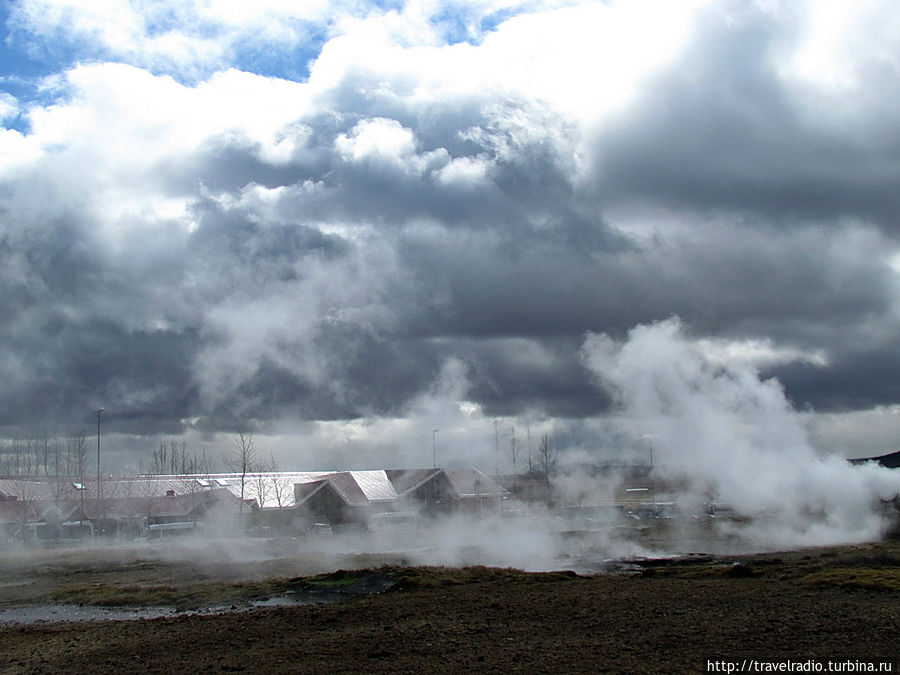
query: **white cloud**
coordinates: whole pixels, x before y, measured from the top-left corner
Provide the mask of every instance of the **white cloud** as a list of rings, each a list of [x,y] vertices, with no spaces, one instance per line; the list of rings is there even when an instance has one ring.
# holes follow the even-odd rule
[[[40,151],[20,131],[9,129],[1,129],[0,134],[0,177],[9,172],[15,171],[19,166],[30,164],[40,157]]]
[[[79,66],[66,73],[62,85],[66,98],[52,105],[30,108],[31,131],[26,135],[7,130],[0,139],[0,171],[40,170],[43,184],[54,186],[55,202],[81,203],[111,235],[123,227],[150,227],[174,220],[189,229],[194,225],[188,204],[199,196],[200,185],[172,186],[168,173],[211,144],[226,146],[236,144],[252,148],[261,161],[276,165],[289,161],[305,142],[308,131],[297,121],[311,106],[303,85],[233,70],[224,71],[194,86],[183,85],[168,76],[156,76],[133,66],[107,63]]]
[[[791,347],[777,346],[769,339],[748,339],[738,340],[710,339],[699,339],[696,344],[706,358],[715,363],[726,364],[745,364],[757,368],[763,368],[795,362],[803,362],[822,367],[828,366],[828,358],[823,350],[808,351]]]
[[[10,94],[0,91],[0,121],[4,121],[13,117],[19,114],[20,108],[17,99]]]
[[[398,166],[404,164],[406,159],[415,151],[415,134],[395,120],[377,118],[360,121],[349,134],[340,134],[335,141],[335,146],[346,160],[354,162],[367,161]]]
[[[862,2],[851,0],[808,0],[793,7],[799,22],[799,37],[791,46],[791,52],[780,67],[782,74],[799,78],[807,83],[833,92],[845,94],[865,83],[867,69],[887,67],[896,72],[900,69],[900,56],[895,48],[900,38],[900,16],[891,0],[867,0]]]
[[[251,3],[228,0],[173,2],[162,0],[103,0],[87,3],[76,0],[23,0],[14,8],[13,23],[43,40],[68,42],[90,52],[135,65],[178,72],[190,78],[226,64],[240,43],[247,41],[290,49],[307,38],[307,26],[326,23],[330,20],[330,12],[341,8],[326,0],[311,0],[299,3],[279,0],[261,0]]]
[[[620,109],[633,98],[645,78],[673,58],[685,44],[696,6],[704,3],[639,2],[587,3],[561,10],[523,15],[512,19],[485,39],[483,53],[479,57],[496,81],[546,103],[576,120],[589,123]]]
[[[490,165],[489,161],[482,157],[461,157],[454,159],[437,171],[437,178],[443,184],[448,186],[469,187],[476,187],[485,183]]]

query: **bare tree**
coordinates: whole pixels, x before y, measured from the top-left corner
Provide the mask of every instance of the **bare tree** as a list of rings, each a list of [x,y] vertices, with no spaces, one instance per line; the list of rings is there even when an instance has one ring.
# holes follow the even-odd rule
[[[21,459],[23,454],[23,446],[21,441],[17,436],[13,442],[13,446],[14,462],[12,475],[17,477],[20,476]]]
[[[165,443],[161,443],[158,450],[153,451],[150,473],[154,475],[161,475],[165,473],[168,465],[168,447]]]
[[[152,480],[141,480],[136,482],[136,505],[135,514],[141,516],[141,529],[149,532],[149,527],[152,523],[154,517],[158,511],[159,505],[156,498],[157,494],[156,488]]]
[[[534,472],[534,464],[532,448],[532,440],[530,430],[530,425],[526,425],[527,441],[528,452],[527,456],[528,476],[532,476]]]
[[[204,448],[200,455],[197,455],[196,451],[193,452],[188,464],[188,472],[194,474],[209,474],[210,470],[210,464]]]
[[[50,476],[50,461],[52,454],[52,444],[50,434],[47,429],[40,429],[35,438],[35,446],[39,454],[40,466],[42,467],[44,476]],[[38,473],[36,469],[36,474]]]
[[[16,476],[21,477],[27,477],[32,475],[33,468],[36,475],[36,468],[37,464],[36,459],[35,444],[32,440],[28,439],[23,440],[17,437],[15,440],[16,448]]]
[[[272,488],[271,469],[268,463],[262,461],[251,467],[252,475],[250,479],[250,490],[255,497],[260,508],[264,506]]]
[[[270,454],[269,468],[271,472],[270,477],[272,492],[276,503],[279,508],[283,508],[287,503],[292,491],[292,487],[282,480],[279,475],[279,468],[273,454]]]
[[[513,482],[513,490],[512,491],[514,497],[517,491],[517,463],[521,448],[517,443],[515,426],[511,429],[510,454],[512,466]]]
[[[184,463],[185,445],[183,441],[179,450],[179,444],[173,439],[169,443],[168,457],[169,461],[167,472],[170,475],[184,474]]]
[[[547,505],[549,506],[551,502],[551,479],[556,467],[556,451],[547,434],[543,434],[537,448],[538,464],[545,485]]]
[[[150,474],[157,475],[181,475],[204,474],[209,473],[209,463],[205,449],[199,457],[196,451],[188,454],[185,441],[177,442],[173,440],[168,443],[161,443],[158,449],[153,451]]]
[[[86,468],[88,451],[87,441],[85,432],[81,431],[77,431],[68,436],[66,449],[67,457],[67,472],[71,475],[77,475],[83,483]]]
[[[247,432],[240,428],[236,429],[236,436],[233,441],[233,451],[227,462],[228,466],[236,473],[240,474],[240,510],[243,511],[247,478],[247,474],[251,472],[253,467],[256,454],[252,433]]]

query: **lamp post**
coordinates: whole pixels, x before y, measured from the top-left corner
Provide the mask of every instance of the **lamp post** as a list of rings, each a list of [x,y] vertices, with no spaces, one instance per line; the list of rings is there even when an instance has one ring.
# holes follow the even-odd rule
[[[440,430],[435,428],[432,432],[433,438],[433,468],[436,469],[436,433]]]
[[[84,495],[85,487],[83,483],[83,477],[81,482],[73,482],[72,484],[75,489],[79,492],[80,498],[80,525],[83,526],[84,522]]]
[[[101,472],[101,416],[105,409],[101,407],[97,411],[97,508],[98,530],[102,531],[101,519],[102,513],[102,495]]]
[[[651,505],[655,514],[656,510],[655,487],[653,469],[653,447],[654,435],[650,434],[645,434],[641,437],[648,442],[649,454],[649,468],[650,490]]]

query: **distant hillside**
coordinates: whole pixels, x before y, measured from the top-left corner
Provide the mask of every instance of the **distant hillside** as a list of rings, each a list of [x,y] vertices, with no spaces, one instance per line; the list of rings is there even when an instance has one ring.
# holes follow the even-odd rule
[[[888,468],[900,468],[900,450],[877,457],[852,459],[848,461],[854,464],[859,464],[867,462],[876,462]]]

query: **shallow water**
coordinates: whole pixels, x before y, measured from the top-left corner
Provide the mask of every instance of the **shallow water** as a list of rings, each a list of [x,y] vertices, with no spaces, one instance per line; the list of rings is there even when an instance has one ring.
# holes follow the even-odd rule
[[[246,611],[256,608],[275,607],[284,607],[341,602],[348,599],[348,594],[337,592],[314,592],[309,594],[295,593],[252,601],[246,605],[222,605],[190,610],[178,610],[174,607],[152,607],[118,608],[70,605],[43,605],[4,609],[0,610],[0,626],[23,624],[27,625],[71,622],[140,620],[200,614],[204,615]]]
[[[41,605],[36,606],[4,609],[0,611],[0,625],[95,621],[114,620],[128,620],[149,619],[177,615],[175,607],[117,608],[110,608],[74,605]]]

